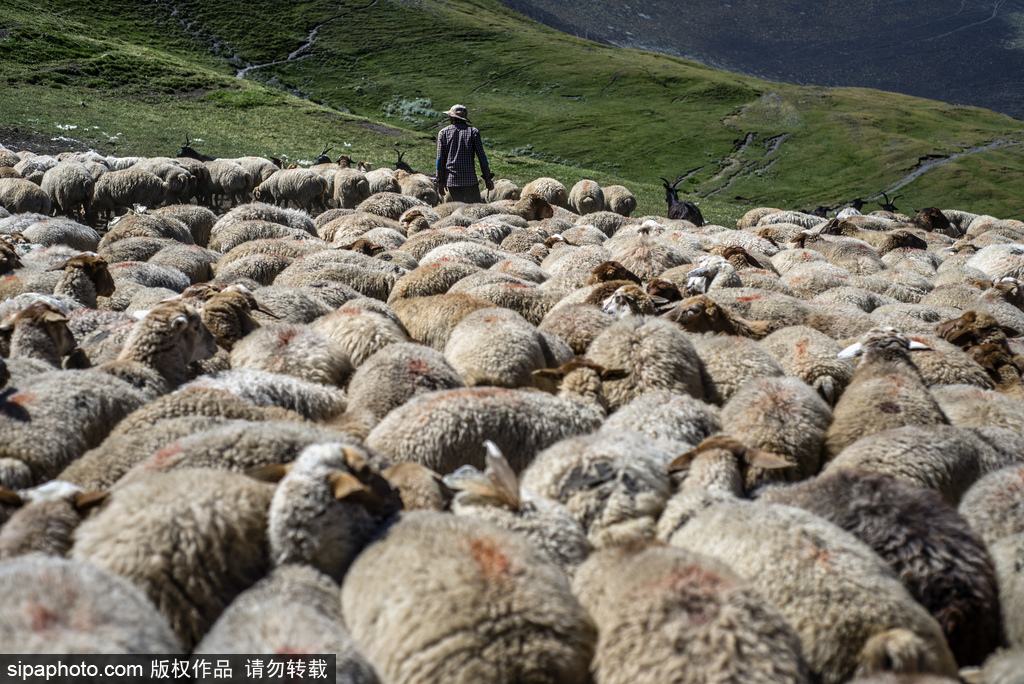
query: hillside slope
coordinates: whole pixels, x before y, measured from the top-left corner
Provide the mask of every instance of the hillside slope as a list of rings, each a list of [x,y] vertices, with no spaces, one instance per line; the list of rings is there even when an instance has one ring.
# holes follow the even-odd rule
[[[553,28],[615,46],[652,50],[692,59],[720,68],[767,79],[805,85],[868,87],[995,110],[1019,118],[1024,117],[1024,92],[1018,86],[1024,69],[1024,0],[932,0],[928,2],[881,0],[866,2],[778,0],[774,2],[690,0],[684,3],[665,0],[648,0],[642,3],[604,2],[600,0],[501,0],[504,4]]]
[[[188,133],[204,152],[224,156],[259,154],[309,161],[326,145],[381,165],[393,162],[397,146],[416,167],[429,168],[433,160],[433,134],[449,104],[463,101],[483,133],[496,172],[519,182],[550,174],[569,185],[584,177],[627,184],[641,197],[641,212],[664,211],[660,177],[687,176],[680,188],[699,202],[710,219],[734,217],[752,203],[805,208],[876,196],[903,183],[901,209],[937,204],[1005,216],[1024,215],[1018,180],[1024,168],[1024,123],[994,112],[870,90],[797,87],[721,72],[676,57],[611,47],[559,33],[523,17],[492,0],[364,0],[233,3],[226,0],[165,0],[143,3],[126,0],[10,0],[0,8],[0,142],[19,139],[93,147],[105,153],[174,154]]]

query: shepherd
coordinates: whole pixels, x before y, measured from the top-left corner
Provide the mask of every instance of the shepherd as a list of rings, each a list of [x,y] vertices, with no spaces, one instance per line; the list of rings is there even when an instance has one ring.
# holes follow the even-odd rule
[[[436,177],[438,194],[442,201],[455,201],[467,203],[479,203],[483,201],[479,188],[479,182],[474,161],[474,154],[479,158],[481,175],[488,190],[494,189],[493,174],[490,170],[478,129],[470,125],[467,108],[463,105],[455,104],[446,113],[451,124],[440,131],[437,138],[437,150]]]

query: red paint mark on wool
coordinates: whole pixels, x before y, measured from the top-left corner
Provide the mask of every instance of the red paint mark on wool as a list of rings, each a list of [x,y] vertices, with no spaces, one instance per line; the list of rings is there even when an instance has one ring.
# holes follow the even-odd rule
[[[507,556],[503,554],[494,540],[486,537],[482,537],[471,541],[469,550],[484,576],[492,581],[500,581],[508,577],[512,562]]]
[[[26,612],[31,626],[31,630],[35,632],[47,631],[54,628],[57,624],[59,620],[59,616],[57,612],[39,603],[31,603],[26,608]]]
[[[182,453],[182,447],[177,441],[171,444],[162,448],[153,454],[151,461],[152,465],[156,468],[161,468],[167,465],[172,461],[174,456]]]
[[[430,369],[429,365],[420,359],[413,359],[409,361],[407,368],[410,373],[416,375],[423,375],[429,373]]]
[[[751,296],[737,297],[736,300],[737,301],[747,302],[759,300],[763,296],[759,295],[753,295]]]
[[[30,393],[21,393],[15,395],[8,400],[9,402],[23,407],[30,405],[36,401],[37,395]]]
[[[279,332],[277,341],[279,346],[285,346],[292,342],[299,334],[299,330],[296,328],[287,328]]]

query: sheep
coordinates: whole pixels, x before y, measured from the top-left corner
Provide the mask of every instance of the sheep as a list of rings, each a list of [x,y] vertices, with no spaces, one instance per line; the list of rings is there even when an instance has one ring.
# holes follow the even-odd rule
[[[465,316],[453,330],[444,351],[445,358],[459,374],[467,386],[484,385],[515,388],[533,385],[533,371],[550,366],[560,366],[563,362],[549,357],[544,340],[524,318],[513,311],[502,309],[482,309]]]
[[[172,244],[163,248],[147,262],[152,265],[176,269],[186,275],[192,284],[206,282],[212,279],[213,275],[212,268],[220,255],[195,245],[186,245]]]
[[[265,202],[269,200],[275,204],[283,204],[286,208],[289,201],[310,213],[317,207],[325,208],[325,195],[328,189],[326,180],[314,171],[306,169],[291,169],[278,171],[258,185],[253,192],[253,198]]]
[[[494,189],[490,190],[485,190],[483,198],[485,202],[490,203],[502,200],[518,200],[521,196],[521,189],[513,181],[506,179],[498,179],[494,181]]]
[[[356,207],[357,211],[373,214],[396,221],[405,212],[417,206],[429,206],[425,201],[408,195],[401,195],[394,192],[378,192],[374,193],[371,186],[371,195]]]
[[[76,342],[67,325],[68,320],[61,310],[44,302],[37,302],[0,322],[0,332],[10,331],[8,357],[13,360],[26,358],[41,361],[48,370],[61,369],[61,359],[75,350]]]
[[[916,602],[879,557],[870,548],[845,531],[801,509],[755,502],[721,501],[701,511],[669,537],[671,546],[707,554],[728,564],[736,572],[747,579],[765,599],[775,604],[800,638],[804,655],[813,675],[825,684],[833,684],[879,669],[931,672],[956,677],[957,667],[938,623]]]
[[[364,171],[369,187],[370,196],[386,192],[393,193],[400,193],[400,187],[392,169],[386,168],[381,168]]]
[[[313,330],[322,334],[338,344],[355,368],[359,367],[378,351],[392,344],[406,342],[408,337],[402,325],[379,313],[354,302],[350,302],[332,313],[318,319],[312,326]]]
[[[91,210],[90,223],[95,223],[97,216],[102,213],[105,218],[109,219],[111,215],[116,214],[137,204],[146,207],[155,207],[161,204],[166,196],[166,183],[157,176],[144,170],[129,168],[121,171],[112,171],[103,175],[95,182]]]
[[[42,178],[47,170],[56,166],[59,162],[56,158],[48,155],[42,155],[32,154],[31,156],[25,155],[13,168],[21,177],[30,181],[38,186]]]
[[[586,682],[597,635],[593,622],[573,596],[564,573],[521,535],[476,518],[416,510],[404,516],[355,560],[342,587],[342,615],[351,635],[384,679],[399,684],[418,681],[475,682]]]
[[[268,570],[267,514],[274,491],[272,486],[237,473],[202,468],[155,474],[110,490],[102,507],[77,528],[70,558],[119,574],[144,591],[168,620],[187,651],[192,649],[234,597],[257,582]]]
[[[522,533],[571,577],[575,569],[589,554],[590,548],[582,527],[563,505],[546,498],[537,496],[528,491],[520,491],[518,480],[500,450],[488,439],[483,443],[487,451],[487,466],[483,474],[472,466],[465,466],[443,478],[444,484],[457,492],[451,505],[454,515],[469,515],[486,519],[505,529]]]
[[[764,470],[752,468],[747,471],[744,489],[750,491],[767,482],[804,480],[820,471],[822,450],[826,432],[832,420],[830,408],[813,389],[796,378],[770,377],[751,380],[741,387],[723,407],[720,416],[723,431],[742,442],[749,448],[777,455],[794,464],[792,468]]]
[[[437,205],[440,201],[434,183],[430,178],[423,174],[410,172],[400,168],[395,170],[395,177],[398,182],[402,194],[416,198],[426,203],[431,206]]]
[[[599,636],[592,668],[596,681],[609,684],[643,681],[666,681],[695,684],[712,681],[749,682],[812,682],[798,636],[777,609],[723,563],[706,556],[666,546],[634,544],[599,550],[580,567],[573,584],[574,592],[596,622]]]
[[[186,203],[196,195],[197,180],[188,169],[184,168],[169,158],[151,158],[132,167],[134,168],[152,173],[165,182],[165,200],[166,204]]]
[[[22,490],[18,496],[23,503],[0,529],[0,561],[32,553],[63,557],[71,549],[73,532],[96,501],[94,496],[86,493],[76,486],[58,480],[27,490]]]
[[[931,393],[953,426],[990,426],[1006,428],[1024,435],[1024,406],[1014,399],[999,392],[968,385],[950,385],[932,388]]]
[[[604,194],[600,186],[592,180],[581,180],[574,185],[567,198],[568,208],[580,215],[588,214],[604,210],[605,204]]]
[[[179,205],[170,205],[156,210],[156,214],[170,216],[181,221],[189,228],[195,244],[204,247],[208,245],[212,229],[217,219],[216,215],[208,208],[197,205],[183,204]]]
[[[0,615],[0,633],[4,633],[4,650],[19,653],[91,653],[179,654],[183,647],[167,622],[144,593],[127,580],[99,567],[52,556],[31,555],[0,563],[0,589],[5,597],[6,606]]]
[[[302,240],[308,239],[308,235],[304,231],[276,223],[258,220],[246,220],[234,223],[218,231],[215,225],[214,233],[209,242],[209,248],[221,252],[228,252],[247,242],[257,240],[281,239]]]
[[[42,179],[41,188],[50,198],[51,206],[67,216],[80,219],[89,214],[89,208],[92,200],[94,187],[94,180],[85,167],[78,163],[62,163],[46,171]]]
[[[187,245],[193,244],[191,233],[186,225],[173,217],[166,215],[134,214],[123,218],[110,228],[100,241],[100,247],[105,248],[114,242],[126,238],[144,236],[160,238],[168,238]]]
[[[241,202],[249,201],[247,195],[254,185],[252,177],[248,171],[238,163],[227,160],[204,162],[210,174],[210,197],[211,207],[215,210],[219,207],[222,198],[227,198],[231,209]]]
[[[685,331],[693,333],[705,333],[710,332],[761,340],[773,332],[777,325],[769,321],[749,321],[721,306],[706,295],[698,295],[684,300],[662,313],[661,317],[676,323]]]
[[[233,346],[230,356],[232,368],[272,372],[291,375],[310,382],[341,387],[354,369],[350,360],[343,347],[332,339],[307,326],[299,324],[274,324],[260,327],[244,337]]]
[[[390,411],[402,405],[412,398],[427,392],[465,387],[464,381],[441,353],[431,348],[404,342],[397,342],[386,346],[374,353],[359,366],[352,377],[347,390],[349,412],[335,420],[336,425],[347,431],[364,438]]]
[[[1017,462],[1024,447],[1024,440],[1019,433],[996,427],[956,427],[945,425],[909,425],[872,434],[858,440],[845,449],[839,456],[826,465],[825,473],[833,470],[879,472],[924,487],[935,489],[948,504],[956,506],[972,483],[987,473]]]
[[[416,396],[392,411],[370,432],[365,443],[379,455],[379,465],[383,468],[405,461],[414,461],[444,475],[467,463],[483,470],[483,458],[479,448],[484,439],[492,439],[507,457],[513,469],[519,472],[527,466],[537,452],[565,437],[592,431],[600,425],[605,412],[597,398],[581,400],[524,390],[515,390],[493,387],[440,390]],[[576,375],[585,378],[586,371],[581,368]]]
[[[369,183],[366,177],[362,172],[352,169],[342,169],[334,173],[334,199],[339,208],[354,209],[371,195]]]
[[[670,496],[671,488],[667,465],[676,456],[682,445],[672,442],[656,442],[642,433],[601,430],[598,434],[578,436],[564,439],[541,451],[523,473],[521,483],[523,488],[563,503],[584,528],[591,545],[600,548],[630,540],[653,537],[657,520]]]
[[[328,314],[334,308],[331,304],[317,296],[317,288],[312,286],[302,287],[286,287],[282,285],[271,285],[253,290],[253,294],[262,305],[279,317],[281,322],[300,323],[309,323],[324,315]],[[258,313],[253,317],[260,321],[270,320],[268,315]]]
[[[750,338],[715,335],[701,335],[692,337],[692,344],[698,358],[703,384],[703,397],[710,403],[723,406],[737,393],[744,384],[759,378],[782,377],[784,374],[781,367],[769,353],[759,344]]]
[[[705,395],[702,379],[702,363],[695,349],[684,333],[667,321],[643,316],[632,316],[620,319],[600,333],[588,346],[586,358],[608,369],[621,369],[628,373],[623,379],[609,382],[604,389],[610,409],[615,410],[637,396],[649,391],[664,390],[688,394],[702,400]]]
[[[261,202],[251,202],[232,209],[219,218],[211,230],[211,237],[228,228],[235,223],[248,220],[256,220],[276,223],[308,234],[314,238],[318,235],[313,221],[306,212],[295,209],[288,209]]]
[[[637,202],[635,196],[627,189],[620,185],[605,186],[602,189],[604,196],[606,209],[626,217],[630,216],[632,212],[636,210]]]
[[[616,320],[613,316],[593,306],[584,304],[572,304],[564,306],[556,306],[548,313],[537,327],[538,331],[554,335],[563,340],[575,355],[584,355],[592,342],[599,334]]]
[[[407,331],[410,337],[443,352],[456,325],[466,316],[475,311],[495,307],[492,302],[469,294],[453,293],[428,296],[419,296],[390,300],[391,305]]]
[[[87,252],[50,267],[50,271],[64,271],[54,288],[54,294],[69,297],[87,308],[96,308],[98,297],[109,297],[114,293],[116,286],[105,259]]]
[[[51,208],[51,201],[47,193],[34,183],[22,178],[0,178],[0,206],[12,214],[18,214],[31,212],[49,215]]]
[[[826,459],[833,458],[849,445],[864,436],[905,425],[916,424],[925,425],[948,424],[948,420],[928,391],[919,372],[911,360],[910,351],[927,347],[892,328],[876,328],[868,332],[860,341],[841,352],[839,357],[850,358],[859,354],[864,355],[833,411],[833,422],[828,431],[825,444]]]
[[[269,575],[239,595],[220,616],[194,650],[193,654],[238,654],[295,652],[335,654],[337,680],[355,684],[378,684],[378,678],[371,665],[359,651],[343,625],[340,612],[340,588],[326,576],[307,566],[299,565],[286,565],[274,569]]]
[[[839,343],[818,330],[805,326],[788,326],[777,330],[761,340],[761,345],[776,359],[786,376],[796,377],[814,388],[830,406],[834,405],[845,389],[855,370],[855,362],[851,359],[839,359],[838,354],[844,349]]]
[[[869,546],[889,564],[914,598],[930,611],[941,626],[954,657],[961,667],[979,665],[1001,642],[1000,608],[995,573],[984,545],[965,520],[943,501],[936,492],[894,479],[884,474],[834,471],[792,487],[773,487],[763,491],[759,501],[799,507],[817,515],[851,533]]]
[[[1020,556],[1024,529],[1020,512],[1022,498],[1021,494],[1022,468],[1018,463],[1006,468],[992,472],[975,482],[963,497],[958,509],[984,543],[992,557],[998,581],[999,601],[1001,607],[1006,640],[1011,648],[1020,648],[1024,642],[1024,623],[1021,619],[1020,607],[1022,599],[1021,569],[1018,560]]]
[[[324,421],[344,412],[347,404],[344,392],[339,388],[305,381],[297,377],[263,371],[239,369],[204,376],[193,380],[181,389],[198,388],[225,391],[240,397],[258,406],[277,407],[293,411],[310,420]]]

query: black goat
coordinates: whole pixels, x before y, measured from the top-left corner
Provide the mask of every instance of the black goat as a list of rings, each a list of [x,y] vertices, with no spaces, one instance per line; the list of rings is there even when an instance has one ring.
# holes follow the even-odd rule
[[[204,162],[213,161],[216,159],[208,155],[204,155],[199,153],[190,146],[192,142],[189,136],[186,134],[186,142],[176,156],[180,158],[185,157],[195,159]]]
[[[884,210],[894,213],[898,211],[895,205],[895,200],[903,195],[896,195],[890,200],[888,197],[887,193],[883,192],[883,196],[885,199],[885,203],[879,202],[880,207]]]
[[[332,163],[331,159],[326,155],[333,148],[325,146],[324,150],[317,156],[314,162],[314,165],[326,164],[330,164]]]
[[[411,174],[415,174],[424,175],[432,181],[436,180],[436,174],[422,174],[412,169],[410,165],[407,162],[403,161],[404,152],[398,151],[398,158],[394,166],[394,170],[401,170]]]
[[[698,227],[704,226],[704,219],[699,209],[694,203],[687,201],[680,201],[677,193],[676,186],[683,180],[684,176],[679,176],[675,181],[671,183],[666,179],[662,178],[666,192],[666,201],[668,205],[668,211],[667,215],[669,219],[678,220],[686,220]]]

